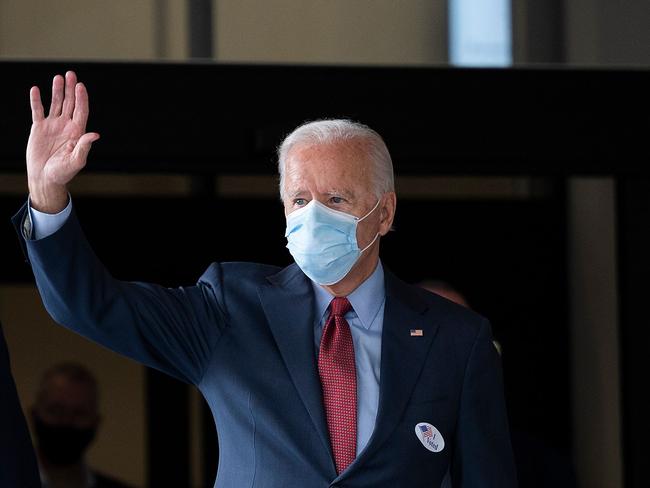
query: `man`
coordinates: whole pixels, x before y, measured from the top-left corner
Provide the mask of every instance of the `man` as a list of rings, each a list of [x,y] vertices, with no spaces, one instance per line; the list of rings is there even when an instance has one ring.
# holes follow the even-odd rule
[[[213,263],[194,287],[167,289],[152,284],[120,282],[112,278],[93,253],[80,228],[66,186],[85,164],[91,145],[100,135],[85,132],[89,103],[85,88],[71,72],[54,78],[52,104],[45,118],[38,88],[31,88],[33,122],[27,153],[30,200],[13,220],[23,237],[44,304],[57,322],[118,352],[198,386],[209,403],[217,424],[221,450],[216,487],[337,487],[412,488],[438,486],[450,465],[454,486],[507,488],[516,485],[498,359],[491,342],[489,323],[477,315],[415,287],[408,286],[381,266],[378,244],[391,228],[396,206],[391,159],[381,138],[367,127],[346,121],[321,121],[302,126],[286,138],[279,150],[280,190],[287,221],[287,245],[296,263],[284,269],[249,263]]]
[[[128,488],[125,484],[104,475],[88,466],[85,460],[85,453],[93,441],[101,421],[98,409],[98,389],[96,379],[89,370],[80,364],[72,362],[62,362],[51,367],[45,372],[41,380],[35,403],[31,411],[43,488]]]
[[[2,325],[0,322],[0,487],[7,488],[41,488],[35,458],[26,423],[19,402],[13,378],[11,374],[9,357],[2,330]]]

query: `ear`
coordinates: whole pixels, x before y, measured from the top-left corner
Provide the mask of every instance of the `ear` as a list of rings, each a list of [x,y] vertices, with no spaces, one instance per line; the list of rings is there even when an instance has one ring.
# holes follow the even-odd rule
[[[379,232],[381,236],[385,235],[391,230],[396,210],[396,196],[395,192],[387,192],[382,197],[382,201],[380,205],[380,227]]]

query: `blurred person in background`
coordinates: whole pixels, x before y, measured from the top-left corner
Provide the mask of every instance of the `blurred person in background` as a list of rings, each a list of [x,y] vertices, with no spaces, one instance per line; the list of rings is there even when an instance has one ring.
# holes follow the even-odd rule
[[[426,280],[419,283],[418,286],[460,305],[469,309],[472,309],[465,295],[460,292],[454,286],[447,282],[442,280]],[[502,351],[501,345],[497,340],[493,339],[493,343],[500,355]]]
[[[43,488],[129,488],[125,484],[100,473],[87,465],[85,458],[86,451],[94,440],[101,421],[98,406],[99,395],[97,381],[91,372],[84,365],[74,362],[61,362],[49,368],[42,376],[34,405],[31,410],[41,479]]]
[[[575,488],[577,484],[575,472],[569,454],[555,447],[549,445],[532,434],[518,429],[513,425],[511,429],[512,444],[517,468],[518,481],[521,488]],[[418,286],[467,308],[471,308],[467,297],[448,282],[440,280],[426,280],[419,283]],[[443,481],[441,488],[451,488],[452,484],[448,474]],[[502,345],[496,340],[492,340],[500,356],[502,355]]]
[[[467,308],[471,308],[465,296],[449,283],[441,280],[424,280],[417,285],[429,291],[437,294],[443,297]]]

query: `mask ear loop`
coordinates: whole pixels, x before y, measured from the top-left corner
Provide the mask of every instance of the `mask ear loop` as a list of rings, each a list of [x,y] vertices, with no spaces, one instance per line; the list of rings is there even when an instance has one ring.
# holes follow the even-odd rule
[[[382,201],[379,198],[375,206],[365,215],[363,217],[357,218],[357,222],[360,222],[366,218],[376,210],[379,205],[379,203]]]
[[[375,206],[366,215],[362,217],[357,220],[357,224],[363,220],[376,210],[381,200],[379,198]],[[371,247],[378,238],[380,234],[376,233],[375,237],[373,239],[364,249],[360,250],[360,254],[367,250],[367,249]]]
[[[378,238],[380,234],[378,233],[377,233],[374,238],[365,248],[360,251],[360,254],[367,250],[367,249],[371,247]]]

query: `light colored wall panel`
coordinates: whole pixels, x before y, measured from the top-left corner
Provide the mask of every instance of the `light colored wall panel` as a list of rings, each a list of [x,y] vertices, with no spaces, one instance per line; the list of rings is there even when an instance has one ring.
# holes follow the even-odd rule
[[[167,49],[164,54],[166,58],[179,59],[186,59],[188,55],[188,21],[187,2],[176,0],[165,0],[167,4],[166,10],[167,18],[167,27],[165,33],[168,40]]]
[[[60,0],[56,1],[4,0],[0,2],[0,56],[27,58],[129,59],[151,59],[155,57],[154,14],[154,0]]]
[[[157,58],[161,59],[182,60],[187,58],[188,54],[188,2],[185,0],[153,0],[154,18],[155,53]]]
[[[214,0],[216,54],[218,60],[234,62],[363,63],[374,64],[443,64],[447,58],[446,2],[423,0],[266,0]],[[0,56],[8,58],[83,59],[183,59],[187,57],[188,35],[187,2],[180,0],[69,0],[47,1],[25,0],[3,0],[0,4]]]
[[[221,61],[248,61],[314,63],[422,64],[443,63],[447,58],[446,2],[426,0],[267,0],[215,0],[216,33],[215,38],[217,58]]]
[[[146,461],[145,456],[146,437],[145,422],[145,371],[143,367],[90,342],[54,323],[45,310],[35,287],[31,286],[0,286],[0,315],[10,352],[12,367],[22,405],[25,410],[32,405],[40,376],[45,369],[60,360],[73,360],[82,362],[97,376],[100,392],[100,411],[103,417],[97,439],[89,451],[88,461],[94,467],[139,487],[144,486]]]

